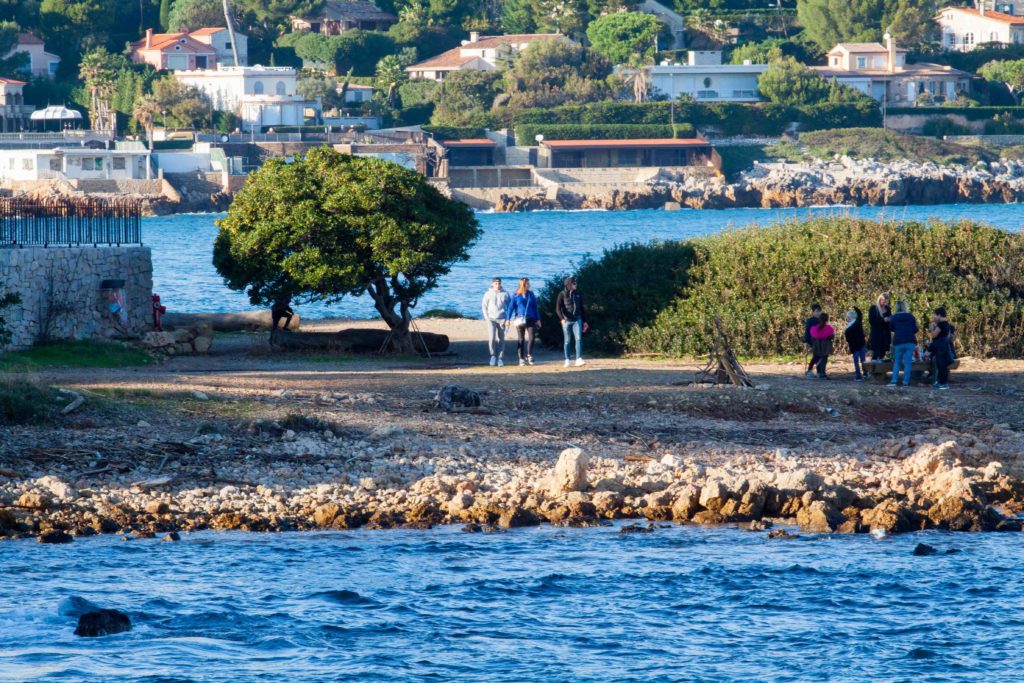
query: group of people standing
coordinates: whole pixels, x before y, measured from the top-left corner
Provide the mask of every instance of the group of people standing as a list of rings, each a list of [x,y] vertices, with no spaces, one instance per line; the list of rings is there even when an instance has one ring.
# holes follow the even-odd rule
[[[542,327],[537,297],[531,289],[529,278],[520,278],[515,293],[510,295],[503,287],[501,278],[495,277],[482,299],[482,315],[488,326],[488,346],[491,366],[504,366],[505,332],[510,325],[516,330],[518,362],[520,366],[534,366],[533,351],[537,331]],[[564,287],[556,299],[555,312],[561,322],[563,333],[564,367],[570,367],[573,363],[570,353],[574,346],[576,367],[585,365],[582,355],[582,336],[589,329],[584,320],[583,300],[574,277],[567,277],[564,281]]]
[[[905,301],[896,301],[894,311],[890,306],[890,295],[883,292],[869,310],[868,320],[870,331],[866,336],[861,309],[855,307],[845,315],[844,337],[853,360],[856,382],[865,380],[867,351],[870,347],[872,363],[884,361],[891,352],[893,365],[890,387],[898,387],[901,373],[903,386],[909,386],[913,363],[918,352],[918,339],[919,325]],[[937,390],[948,390],[950,368],[956,358],[953,343],[956,331],[949,322],[945,307],[935,308],[929,323],[927,341],[919,357],[930,359],[932,368],[932,384]],[[806,371],[806,376],[828,379],[827,366],[829,358],[834,352],[835,329],[829,324],[830,316],[817,304],[812,304],[810,317],[805,321],[804,340],[805,347],[812,355]]]

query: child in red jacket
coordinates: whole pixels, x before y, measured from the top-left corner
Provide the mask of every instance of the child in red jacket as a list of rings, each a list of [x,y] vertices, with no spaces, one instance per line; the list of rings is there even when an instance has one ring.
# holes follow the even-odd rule
[[[829,318],[828,313],[821,313],[818,324],[810,327],[811,344],[814,355],[819,358],[817,365],[817,378],[822,379],[830,379],[826,371],[829,356],[833,354],[833,342],[835,334],[834,328],[828,324]]]

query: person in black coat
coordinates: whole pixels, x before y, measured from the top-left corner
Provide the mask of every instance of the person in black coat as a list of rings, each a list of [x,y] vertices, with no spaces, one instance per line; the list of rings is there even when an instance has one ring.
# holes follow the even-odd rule
[[[815,377],[814,370],[820,360],[820,356],[814,354],[812,346],[811,328],[818,325],[823,310],[819,304],[815,303],[811,305],[811,315],[805,322],[803,340],[805,350],[811,353],[811,359],[805,372],[805,376],[810,377]]]
[[[876,303],[872,305],[869,311],[870,341],[871,357],[873,361],[884,359],[891,348],[892,334],[889,325],[891,314],[888,294],[883,293],[879,295]]]
[[[846,314],[846,325],[844,336],[852,356],[855,370],[855,381],[861,381],[865,378],[862,373],[862,368],[866,360],[866,338],[863,323],[863,316],[861,311],[857,306]]]

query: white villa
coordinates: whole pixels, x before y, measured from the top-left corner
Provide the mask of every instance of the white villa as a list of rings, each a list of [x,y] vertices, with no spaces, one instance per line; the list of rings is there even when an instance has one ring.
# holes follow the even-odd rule
[[[844,43],[836,45],[827,55],[828,65],[810,67],[825,77],[856,89],[881,102],[892,105],[913,105],[921,94],[927,93],[933,98],[944,100],[954,99],[958,92],[968,91],[971,74],[947,66],[928,63],[906,63],[906,50],[897,48],[893,40],[886,34],[886,44],[874,43]]]
[[[228,67],[222,66],[216,69],[176,71],[173,76],[185,85],[195,87],[209,97],[215,110],[233,112],[241,118],[245,129],[256,130],[269,126],[296,126],[304,124],[307,101],[296,92],[297,76],[295,69],[290,67],[266,67],[258,66]]]
[[[940,10],[935,19],[941,29],[941,43],[944,49],[951,51],[970,51],[984,44],[1008,45],[1024,43],[1024,16],[1015,13],[1017,6],[1000,2],[994,9],[984,0],[980,0],[975,7],[946,7]],[[1024,3],[1019,8],[1024,12]]]
[[[152,177],[149,150],[144,148],[116,149],[94,149],[83,146],[59,146],[50,148],[28,149],[0,149],[0,180],[23,181],[32,181],[54,179],[111,179],[115,180],[144,179]]]
[[[722,51],[689,51],[687,64],[673,64],[665,62],[650,68],[653,91],[675,101],[680,95],[688,95],[699,101],[759,102],[758,77],[768,68],[768,64],[753,64],[748,62],[740,65],[722,64]]]
[[[493,71],[499,70],[502,62],[510,59],[516,54],[524,50],[534,42],[546,40],[570,40],[562,34],[514,34],[498,36],[482,36],[477,32],[471,32],[469,41],[463,41],[461,46],[405,68],[411,80],[430,80],[441,81],[451,72],[460,70]]]

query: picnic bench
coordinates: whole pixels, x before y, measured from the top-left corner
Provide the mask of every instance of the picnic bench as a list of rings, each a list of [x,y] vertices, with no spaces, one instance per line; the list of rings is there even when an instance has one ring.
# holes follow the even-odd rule
[[[863,365],[865,376],[871,379],[883,381],[887,381],[888,377],[892,372],[893,364],[893,360],[884,360],[882,361],[866,361]],[[912,363],[911,376],[911,381],[921,381],[930,375],[932,368],[932,361],[916,361]],[[951,371],[957,369],[959,365],[959,359],[954,359],[953,363],[948,367]]]

